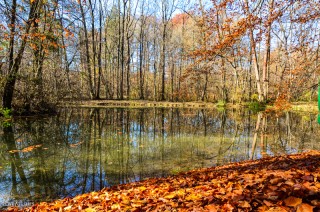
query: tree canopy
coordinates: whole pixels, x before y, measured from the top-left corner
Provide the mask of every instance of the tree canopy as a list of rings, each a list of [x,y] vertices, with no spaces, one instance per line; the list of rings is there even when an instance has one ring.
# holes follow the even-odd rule
[[[160,101],[206,101],[210,102],[277,101],[315,100],[317,98],[315,85],[318,81],[319,69],[319,32],[320,4],[317,0],[279,1],[227,0],[195,1],[191,3],[175,0],[144,0],[140,1],[126,0],[89,0],[85,1],[37,0],[28,1],[14,0],[6,1],[0,0],[0,85],[0,94],[3,108],[14,108],[21,113],[44,112],[49,110],[62,99],[140,99]]]

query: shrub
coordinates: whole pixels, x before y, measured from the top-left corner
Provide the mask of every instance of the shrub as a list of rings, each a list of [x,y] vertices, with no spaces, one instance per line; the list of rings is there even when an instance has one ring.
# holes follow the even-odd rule
[[[248,105],[248,107],[251,111],[256,112],[260,111],[265,110],[265,104],[261,103],[257,101],[252,101],[254,102],[249,102]]]
[[[0,108],[0,113],[4,118],[9,119],[11,118],[11,110],[6,108]]]
[[[219,100],[216,105],[218,106],[216,107],[225,107],[226,106],[226,102],[222,100]]]

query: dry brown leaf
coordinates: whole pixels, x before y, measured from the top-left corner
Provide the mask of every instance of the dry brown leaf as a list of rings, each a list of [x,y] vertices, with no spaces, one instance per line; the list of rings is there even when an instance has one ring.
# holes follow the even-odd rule
[[[60,202],[56,202],[53,207],[53,208],[58,209],[65,206],[64,205],[64,204]]]
[[[244,208],[249,208],[252,206],[246,201],[242,201],[240,202],[239,203],[239,207]]]
[[[301,204],[297,207],[297,211],[295,212],[313,212],[313,209],[314,207],[308,204],[303,203]]]
[[[193,194],[193,193],[189,195],[185,198],[187,201],[195,201],[201,199],[201,195],[199,194]]]
[[[205,206],[205,210],[206,209],[210,212],[218,212],[218,210],[216,206],[217,205],[212,204],[210,205]]]
[[[83,211],[88,212],[96,212],[96,210],[91,208],[87,208]]]
[[[144,191],[148,189],[144,186],[143,186],[139,187],[140,192],[141,191]]]
[[[320,207],[320,200],[313,200],[312,199],[311,204],[315,206]]]
[[[314,181],[314,177],[311,175],[306,175],[302,177],[301,178],[301,179],[312,182]]]
[[[271,202],[266,200],[263,200],[263,202],[266,206],[271,207],[269,206],[273,206],[275,205]]]
[[[268,209],[269,208],[265,205],[261,206],[260,206],[257,211],[260,212],[266,212]]]
[[[273,207],[269,208],[266,212],[287,212],[287,210],[281,207]]]
[[[288,198],[284,200],[285,205],[288,206],[295,207],[301,204],[302,203],[302,199],[300,198],[298,198],[291,196],[289,197]]]
[[[66,211],[70,211],[72,208],[71,204],[70,206],[64,207],[64,209],[62,210]]]
[[[176,197],[177,195],[175,193],[171,193],[171,194],[165,196],[164,198],[167,199],[172,199]]]

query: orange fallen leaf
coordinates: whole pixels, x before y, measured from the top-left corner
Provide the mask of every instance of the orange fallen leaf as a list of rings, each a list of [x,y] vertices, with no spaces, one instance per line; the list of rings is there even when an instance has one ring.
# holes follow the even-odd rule
[[[281,207],[273,207],[269,208],[266,212],[287,212],[287,210]]]
[[[91,208],[87,208],[83,211],[88,212],[96,212],[96,210]]]
[[[301,204],[302,203],[302,199],[300,198],[298,198],[291,196],[289,197],[288,198],[284,200],[285,205],[288,206],[295,207]]]
[[[296,212],[313,212],[313,209],[314,207],[308,204],[303,203],[299,205]]]
[[[218,211],[217,207],[213,204],[205,206],[205,210],[206,209],[210,212],[217,212]]]
[[[263,203],[267,206],[269,207],[275,205],[271,202],[266,200],[263,200]]]
[[[265,205],[261,206],[260,206],[257,211],[260,212],[266,212],[268,209],[269,208]]]
[[[76,147],[82,144],[84,142],[77,142],[79,143],[71,144],[70,143],[70,147]]]
[[[250,208],[251,207],[249,203],[246,201],[243,201],[239,202],[239,207],[244,208]]]
[[[53,207],[54,209],[58,209],[62,207],[65,207],[63,206],[65,205],[60,202],[56,202]]]
[[[70,206],[68,206],[62,209],[65,211],[70,211],[72,208],[71,204]]]
[[[311,201],[312,205],[319,207],[320,207],[320,200],[313,200]]]
[[[177,195],[175,193],[171,193],[171,194],[165,196],[164,198],[167,199],[172,199],[176,197]]]
[[[144,191],[148,189],[144,186],[143,186],[139,187],[140,192],[141,191]]]
[[[199,194],[192,194],[188,195],[185,199],[188,201],[195,201],[201,199],[201,195]]]

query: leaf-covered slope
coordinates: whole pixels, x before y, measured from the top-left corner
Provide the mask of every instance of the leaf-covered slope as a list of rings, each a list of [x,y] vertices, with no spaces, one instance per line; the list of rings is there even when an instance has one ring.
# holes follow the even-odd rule
[[[191,171],[167,178],[150,179],[140,182],[132,183],[104,189],[98,192],[94,192],[77,196],[74,198],[68,198],[49,203],[43,203],[37,204],[29,208],[25,208],[24,211],[141,211],[271,211],[303,211],[305,212],[320,211],[320,151],[311,151],[306,153],[286,156],[265,158],[260,160],[240,162],[218,167]],[[11,208],[10,211],[20,211],[16,208]]]

